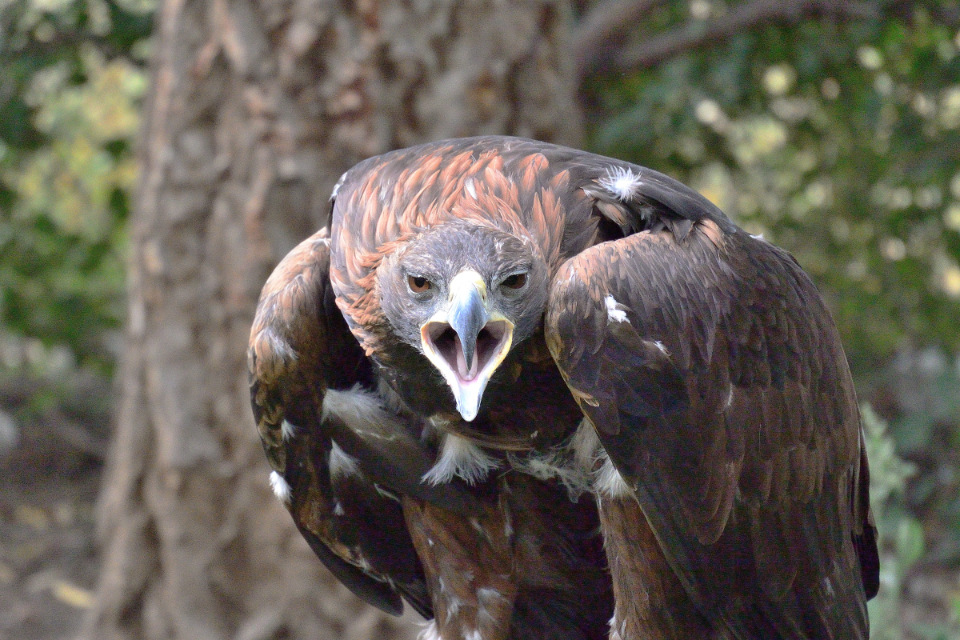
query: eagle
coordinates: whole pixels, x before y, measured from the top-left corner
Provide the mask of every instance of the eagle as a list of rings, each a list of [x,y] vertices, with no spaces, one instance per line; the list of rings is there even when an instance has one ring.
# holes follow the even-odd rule
[[[855,390],[836,327],[816,287],[789,253],[737,226],[708,199],[664,174],[620,160],[524,138],[484,136],[435,142],[368,158],[345,173],[334,188],[329,223],[286,255],[264,286],[251,331],[248,359],[254,417],[272,471],[269,482],[318,557],[357,597],[397,615],[406,603],[430,621],[421,636],[427,640],[532,638],[867,639],[867,602],[879,589],[877,535],[869,505],[869,475]]]

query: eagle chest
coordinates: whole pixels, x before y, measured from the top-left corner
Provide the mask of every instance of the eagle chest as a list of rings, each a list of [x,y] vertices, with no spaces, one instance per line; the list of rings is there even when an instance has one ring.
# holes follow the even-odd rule
[[[582,495],[575,502],[563,484],[507,469],[491,481],[482,512],[468,519],[420,500],[404,499],[403,508],[413,543],[421,559],[434,604],[436,635],[443,638],[479,638],[497,640],[509,638],[606,638],[608,622],[613,609],[613,592],[605,558],[596,507],[591,495]]]

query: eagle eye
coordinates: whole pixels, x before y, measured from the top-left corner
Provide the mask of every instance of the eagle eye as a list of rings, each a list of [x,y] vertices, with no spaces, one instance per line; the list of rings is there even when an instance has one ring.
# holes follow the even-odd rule
[[[511,289],[518,290],[523,288],[527,282],[527,273],[516,273],[507,277],[501,282],[501,286]]]
[[[407,279],[408,286],[413,293],[423,293],[427,292],[433,288],[433,283],[426,278],[421,276],[410,275]]]

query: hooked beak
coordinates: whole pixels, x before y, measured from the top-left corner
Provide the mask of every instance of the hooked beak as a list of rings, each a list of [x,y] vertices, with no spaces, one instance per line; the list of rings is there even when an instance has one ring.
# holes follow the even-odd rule
[[[497,312],[491,314],[487,308],[487,293],[485,284],[480,274],[472,270],[465,270],[454,277],[450,284],[447,305],[421,326],[421,339],[424,354],[441,373],[453,392],[459,412],[465,421],[472,421],[478,414],[483,393],[489,380],[508,353],[512,343],[513,323]]]

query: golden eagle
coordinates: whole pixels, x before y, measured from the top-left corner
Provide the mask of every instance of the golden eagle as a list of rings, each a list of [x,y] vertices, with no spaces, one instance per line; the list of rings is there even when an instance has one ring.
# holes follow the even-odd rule
[[[855,392],[835,326],[816,288],[788,253],[742,230],[701,195],[657,171],[577,150],[519,138],[486,136],[431,143],[370,158],[346,172],[334,190],[330,225],[292,250],[265,284],[254,322],[248,354],[254,415],[272,471],[270,483],[319,557],[358,597],[396,614],[404,599],[431,621],[423,637],[449,639],[868,638],[866,602],[878,588],[876,533],[870,512],[868,471]]]

